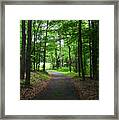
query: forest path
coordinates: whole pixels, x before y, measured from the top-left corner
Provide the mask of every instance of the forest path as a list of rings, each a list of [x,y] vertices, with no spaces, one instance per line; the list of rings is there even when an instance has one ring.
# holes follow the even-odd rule
[[[57,72],[51,72],[49,73],[52,77],[52,78],[49,83],[47,89],[39,94],[32,99],[35,100],[77,100],[79,99],[75,92],[74,87],[71,81],[71,77],[64,76],[64,74]]]

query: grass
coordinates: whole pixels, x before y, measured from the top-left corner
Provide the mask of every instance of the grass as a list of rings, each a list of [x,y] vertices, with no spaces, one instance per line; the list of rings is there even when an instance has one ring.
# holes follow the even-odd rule
[[[72,77],[78,76],[78,73],[72,72],[62,72],[64,75]]]
[[[64,74],[65,76],[74,77],[78,76],[78,73],[72,72],[74,71],[71,72],[65,69],[58,69],[56,70],[48,70],[49,73],[56,72]]]
[[[65,76],[74,77],[79,75],[77,73],[68,71],[69,72],[65,72],[57,71],[57,70],[55,71],[63,74],[64,74]]]
[[[47,72],[31,72],[30,80],[30,84],[31,86],[37,84],[39,82],[46,80],[50,80],[50,77]],[[22,87],[26,86],[25,85],[25,79],[21,80],[20,81],[21,88]]]
[[[44,72],[31,72],[31,79],[30,80],[31,84],[33,84],[43,80],[49,80],[50,78],[48,74]]]

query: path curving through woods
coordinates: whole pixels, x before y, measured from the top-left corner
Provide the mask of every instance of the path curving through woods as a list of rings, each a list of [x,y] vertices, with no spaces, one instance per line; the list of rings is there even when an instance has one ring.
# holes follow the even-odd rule
[[[51,72],[49,73],[52,77],[52,78],[49,83],[47,89],[43,91],[34,97],[33,100],[77,100],[80,98],[76,95],[73,84],[72,83],[71,77],[64,76],[64,74],[57,72]]]

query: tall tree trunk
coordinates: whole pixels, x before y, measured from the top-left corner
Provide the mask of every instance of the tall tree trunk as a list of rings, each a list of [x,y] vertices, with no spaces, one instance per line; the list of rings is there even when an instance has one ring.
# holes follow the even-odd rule
[[[98,36],[99,33],[98,28],[99,30],[98,25],[99,27],[98,23],[96,26],[96,21],[93,20],[92,23],[92,34],[94,37],[92,39],[92,59],[93,73],[93,79],[96,79],[94,80],[98,79],[98,55],[99,57],[98,53],[99,55],[98,51],[98,47],[99,43],[98,44],[99,40],[99,34]]]
[[[64,55],[62,53],[62,67],[64,67]]]
[[[38,57],[36,60],[36,70],[38,70]],[[38,52],[37,51],[36,56],[38,56]]]
[[[22,45],[21,56],[20,60],[21,62],[21,67],[20,65],[21,69],[19,70],[21,70],[20,77],[22,79],[24,79],[25,69],[25,52],[26,40],[25,27],[25,20],[22,20]]]
[[[95,79],[95,65],[96,67],[95,62],[95,51],[96,53],[95,48],[95,43],[94,30],[94,21],[93,20],[91,21],[92,27],[92,37],[93,35],[92,40],[92,69],[93,75],[93,79]]]
[[[77,74],[78,70],[78,49],[77,51],[78,48],[77,43],[78,41],[76,39],[76,44],[75,57],[75,71]]]
[[[48,24],[48,19],[47,21],[46,32],[46,36],[44,46],[44,53],[43,66],[43,71],[45,71],[45,67],[46,57],[46,48],[47,36]]]
[[[77,66],[78,68],[77,56],[75,56],[75,70],[76,74],[78,71]]]
[[[45,39],[44,48],[44,54],[43,58],[44,56],[43,61],[43,71],[45,71],[45,67],[46,57],[46,41]]]
[[[32,33],[32,20],[28,20],[28,37],[27,46],[26,59],[26,83],[25,83],[28,87],[30,84],[30,75],[31,61],[31,47]]]
[[[39,30],[41,24],[38,20],[37,23],[38,24],[37,29],[35,35],[35,41],[37,44]],[[37,60],[35,60],[36,66],[36,70],[39,71],[39,64],[38,66],[39,62],[39,58],[38,57],[34,58]],[[36,52],[36,56],[39,56],[38,52],[39,50],[37,46]]]
[[[95,76],[95,80],[99,80],[99,21],[96,20],[95,23],[95,73],[96,71]]]
[[[37,62],[36,62],[36,56],[35,53],[36,53],[35,47],[36,47],[35,43],[37,42],[38,35],[37,34],[38,34],[38,31],[40,26],[40,23],[38,24],[38,26],[37,26],[37,30],[36,30],[36,27],[35,24],[36,24],[36,20],[34,20],[33,28],[34,27],[34,62],[33,63],[34,63],[34,71],[35,71],[35,68],[37,69]],[[36,66],[36,67],[35,67]]]
[[[61,40],[59,41],[60,45],[60,49],[59,60],[59,67],[63,66],[62,65],[62,60],[61,62],[62,58],[62,54],[61,45]]]
[[[78,42],[77,40],[78,46],[78,53],[77,51],[78,55],[78,74],[80,78],[80,55],[81,57],[80,52],[80,45],[81,33],[81,27],[78,22]]]
[[[39,43],[39,47],[38,52],[39,50],[38,55],[38,72],[40,70],[40,66],[41,56],[41,39],[42,31],[40,31],[39,32],[39,34],[37,34],[37,37],[40,42]],[[41,27],[43,26],[39,26],[41,25],[41,22],[40,24],[38,27],[39,30],[39,28],[40,27],[40,30],[43,28]]]
[[[57,58],[58,60],[57,53],[57,47],[55,50],[55,63],[57,70],[58,68],[58,61]]]
[[[89,48],[90,60],[90,77],[92,80],[92,48],[91,44],[92,40],[90,39],[92,39],[91,28],[91,21],[89,19],[88,23],[89,21]]]
[[[83,66],[82,53],[82,30],[81,32],[82,24],[82,20],[79,20],[79,36],[80,48],[80,62],[82,74],[82,79],[85,80],[84,70]]]
[[[35,44],[36,38],[36,34],[35,30],[34,31],[34,63],[33,61],[34,65],[34,72],[35,70],[35,61],[36,63],[35,58]],[[34,29],[35,29],[35,21],[34,22]]]
[[[40,53],[39,55],[39,61],[38,68],[38,72],[40,69]]]
[[[85,46],[83,52],[83,56],[84,60],[83,58],[84,64],[84,76],[86,73],[86,57]]]
[[[40,44],[39,49],[39,61],[38,70],[40,70],[40,61],[41,57],[40,59],[41,55],[41,42],[38,44]]]
[[[68,46],[69,50],[69,69],[71,73],[71,55],[70,54],[71,50],[70,46]]]
[[[96,68],[97,66],[97,71],[96,80],[99,80],[99,21],[98,19],[96,28],[97,38],[97,51],[96,49],[97,53],[96,56],[97,54],[97,64]]]

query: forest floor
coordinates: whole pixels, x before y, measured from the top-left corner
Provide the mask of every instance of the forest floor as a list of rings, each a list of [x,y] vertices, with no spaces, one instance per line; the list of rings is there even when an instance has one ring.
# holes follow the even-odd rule
[[[82,81],[81,78],[75,77],[67,76],[64,74],[59,72],[53,71],[47,71],[48,73],[48,75],[42,77],[43,79],[44,80],[39,80],[39,76],[41,79],[41,74],[37,75],[34,75],[37,77],[32,76],[32,80],[33,79],[37,79],[37,81],[35,80],[36,84],[31,85],[31,87],[30,88],[26,88],[22,87],[21,89],[20,96],[21,100],[98,100],[99,98],[99,82],[95,80],[91,80],[90,78],[86,78],[85,81]],[[36,73],[32,73],[32,75],[34,74]]]
[[[20,80],[20,100],[31,100],[32,98],[46,89],[51,78],[47,73],[41,72],[31,72],[30,85],[31,86],[26,87],[25,84],[25,80]]]
[[[80,100],[99,100],[99,81],[97,80],[93,80],[88,77],[86,78],[85,78],[84,82],[81,78],[75,77],[74,76],[72,83],[73,81],[75,92],[76,90],[76,94],[79,96]]]

